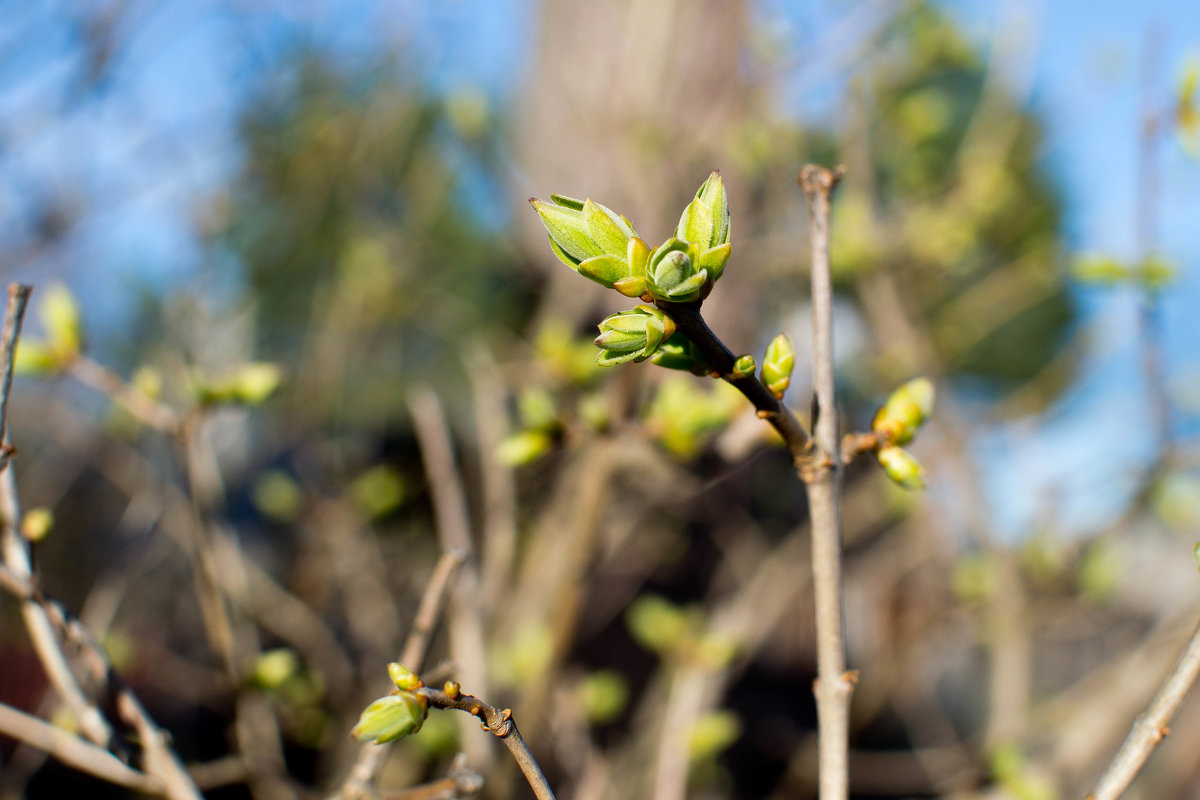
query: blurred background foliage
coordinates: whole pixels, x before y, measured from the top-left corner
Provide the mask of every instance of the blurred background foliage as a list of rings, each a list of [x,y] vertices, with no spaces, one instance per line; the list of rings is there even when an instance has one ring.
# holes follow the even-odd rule
[[[67,186],[27,169],[0,233],[8,275],[38,284],[35,305],[60,277],[80,301],[86,337],[18,383],[11,420],[25,505],[53,509],[53,527],[38,550],[46,587],[90,624],[190,762],[240,755],[210,797],[314,796],[337,785],[355,753],[345,734],[395,658],[458,506],[476,552],[431,665],[497,705],[510,705],[562,797],[815,797],[813,667],[805,505],[786,456],[736,394],[711,381],[638,367],[595,368],[594,326],[617,302],[555,261],[526,196],[589,196],[627,215],[649,241],[662,239],[707,171],[719,166],[732,197],[734,258],[705,315],[734,351],[757,353],[782,329],[798,341],[790,401],[807,418],[806,210],[793,176],[807,160],[848,165],[835,207],[833,246],[845,425],[862,430],[891,388],[919,373],[936,379],[940,399],[930,435],[916,447],[934,489],[906,494],[861,464],[849,470],[846,494],[850,662],[859,670],[851,763],[855,797],[1050,797],[1080,795],[1174,656],[1196,592],[1187,551],[1200,521],[1195,451],[1171,432],[1172,401],[1146,403],[1147,427],[1165,430],[1142,463],[1121,465],[1141,489],[1101,527],[1066,531],[1053,490],[1017,483],[1045,508],[1019,537],[1004,535],[988,494],[1013,485],[985,448],[1002,419],[1032,426],[1078,388],[1084,283],[1135,283],[1143,273],[1103,257],[1076,271],[1063,223],[1068,199],[1044,164],[1043,124],[1028,101],[939,5],[919,2],[844,10],[826,90],[836,98],[831,121],[793,114],[773,89],[790,67],[755,8],[738,3],[544,4],[524,34],[526,72],[499,76],[505,90],[437,83],[418,43],[398,37],[385,48],[334,44],[277,8],[283,45],[265,46],[250,16],[230,49],[251,53],[234,105],[233,169],[187,197],[186,245],[150,226],[130,230],[135,260],[176,255],[190,268],[118,271],[89,257],[95,231],[123,212],[106,207],[112,184]],[[137,48],[172,47],[163,22],[138,2],[24,17],[27,29],[61,28],[75,67],[48,116],[118,97]],[[474,723],[434,714],[420,734],[397,745],[381,783],[391,789],[442,776],[459,748],[486,777],[484,795],[507,799],[525,791]],[[14,603],[0,603],[0,700],[48,716],[58,713],[21,632]],[[1,738],[4,797],[113,793]],[[206,626],[196,525],[218,561],[216,581],[241,636],[230,675]],[[204,446],[163,437],[118,400],[127,389],[196,421]],[[1195,757],[1168,744],[1146,777],[1142,796],[1177,796],[1194,784]],[[276,761],[245,742],[247,696],[269,707]],[[146,143],[140,171],[187,171],[168,141]],[[27,341],[56,342],[54,313],[32,320]],[[88,356],[126,377],[125,389],[93,379]],[[197,484],[194,460],[211,447],[218,479]],[[47,121],[6,122],[18,144]],[[1167,397],[1167,375],[1150,371],[1149,397]],[[1190,125],[1191,94],[1183,87],[1175,122]],[[1141,328],[1150,364],[1162,329]],[[1106,458],[1091,442],[1063,461]],[[38,45],[8,40],[6,48],[34,59]],[[1178,722],[1184,732],[1200,729],[1194,710]],[[1171,284],[1154,282],[1147,307]]]

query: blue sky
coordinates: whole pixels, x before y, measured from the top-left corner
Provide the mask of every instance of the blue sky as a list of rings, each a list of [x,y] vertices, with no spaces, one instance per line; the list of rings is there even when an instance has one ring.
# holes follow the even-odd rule
[[[324,47],[348,60],[401,44],[422,66],[422,79],[434,90],[469,85],[501,98],[526,66],[523,55],[536,28],[532,2],[319,0],[268,4],[173,2],[135,4],[127,39],[106,87],[83,102],[70,89],[79,79],[79,36],[65,21],[66,4],[0,2],[0,199],[0,240],[18,263],[13,277],[37,281],[61,273],[88,302],[85,312],[92,327],[108,331],[130,312],[125,296],[134,281],[165,289],[193,277],[201,262],[193,231],[198,209],[240,166],[235,124],[253,74],[317,30]],[[1160,97],[1167,100],[1189,52],[1200,53],[1200,4],[1164,1],[1079,3],[969,0],[944,4],[985,52],[1002,40],[995,69],[1015,87],[1028,86],[1030,103],[1048,125],[1044,163],[1068,197],[1065,237],[1070,248],[1130,259],[1137,254],[1134,226],[1139,81],[1147,36],[1156,30]],[[1016,535],[1029,526],[1042,488],[1061,488],[1066,527],[1084,527],[1109,515],[1129,482],[1129,462],[1145,456],[1147,438],[1130,427],[1145,399],[1134,345],[1138,294],[1128,289],[1080,289],[1090,345],[1080,380],[1064,401],[1041,418],[998,427],[981,441],[981,457],[1008,465],[992,484],[1000,527]],[[1200,295],[1199,165],[1168,139],[1159,148],[1162,181],[1159,250],[1181,269],[1178,281],[1164,296],[1169,374],[1183,388],[1179,400],[1198,404],[1200,316],[1192,311]],[[778,46],[808,54],[824,46],[839,22],[867,17],[884,4],[827,0],[807,4],[762,0],[758,17]],[[27,227],[28,194],[45,186],[66,200],[91,198],[92,209],[64,247],[51,252],[20,255]],[[799,70],[793,88],[779,102],[807,114],[821,111],[836,94],[836,78]],[[1181,423],[1181,433],[1200,435],[1196,407]]]

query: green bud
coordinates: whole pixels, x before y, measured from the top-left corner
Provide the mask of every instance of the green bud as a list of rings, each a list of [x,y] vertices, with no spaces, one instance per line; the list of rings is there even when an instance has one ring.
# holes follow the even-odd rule
[[[651,363],[666,368],[692,372],[697,375],[707,375],[711,370],[691,341],[681,334],[677,333],[661,345],[651,358]]]
[[[60,363],[68,361],[75,357],[80,351],[82,340],[79,303],[63,283],[54,283],[47,288],[43,296],[39,311],[48,339],[49,348]]]
[[[718,171],[714,171],[700,188],[695,197],[682,213],[676,232],[677,238],[696,245],[698,254],[692,258],[697,271],[706,270],[711,281],[718,281],[731,253],[730,234],[730,221],[727,197],[723,183]]]
[[[613,670],[600,670],[589,675],[580,682],[577,691],[578,699],[586,717],[592,724],[601,725],[615,721],[624,710],[628,702],[629,690],[627,681],[620,673]]]
[[[57,371],[62,365],[58,359],[45,342],[31,338],[23,338],[18,342],[14,363],[14,372],[19,375],[42,375]]]
[[[406,691],[411,691],[424,685],[419,676],[411,670],[398,662],[390,662],[387,668],[389,677],[398,689]]]
[[[285,648],[277,648],[259,654],[255,661],[250,677],[251,684],[264,689],[278,689],[300,669],[300,663],[298,658],[292,650]]]
[[[674,237],[666,241],[651,254],[648,268],[647,289],[653,297],[671,302],[691,302],[703,299],[711,285],[707,270],[698,267],[700,253],[697,245]]]
[[[872,422],[872,431],[889,444],[905,444],[911,441],[916,431],[931,413],[934,402],[935,392],[932,382],[924,378],[917,378],[908,382],[893,392],[882,407],[877,411]]]
[[[295,520],[299,513],[303,502],[303,492],[294,479],[284,471],[275,469],[265,471],[254,480],[251,492],[251,498],[256,508],[266,516],[277,522],[287,522]]]
[[[163,381],[161,373],[152,367],[144,365],[137,368],[131,376],[130,383],[145,395],[153,399],[157,399],[162,396]]]
[[[41,542],[47,537],[54,524],[54,518],[52,513],[49,509],[42,507],[29,509],[24,515],[21,524],[21,535],[28,542]]]
[[[281,385],[284,375],[282,368],[276,364],[265,362],[254,362],[242,366],[231,376],[232,399],[248,405],[259,405],[268,399]]]
[[[595,343],[602,351],[597,359],[597,365],[610,366],[631,361],[642,361],[652,356],[663,341],[674,334],[675,322],[658,308],[643,305],[631,310],[611,315],[599,324],[600,335],[595,339]]]
[[[902,487],[908,489],[924,488],[925,484],[923,470],[915,458],[902,448],[894,446],[884,446],[877,453],[877,459],[890,479]]]
[[[782,398],[790,384],[790,378],[794,368],[795,358],[794,346],[789,336],[781,333],[773,339],[766,349],[762,370],[762,381],[776,397]]]
[[[372,519],[383,517],[398,508],[405,501],[406,491],[403,477],[392,465],[380,464],[369,469],[354,479],[349,488],[350,495],[362,510]]]
[[[551,204],[533,197],[530,202],[538,214],[549,235],[553,252],[564,263],[589,278],[610,288],[619,280],[639,274],[631,265],[639,259],[643,275],[646,256],[642,252],[647,247],[643,241],[639,247],[631,242],[637,237],[628,221],[608,208],[590,200],[581,201],[553,194]]]
[[[496,459],[501,463],[511,467],[523,466],[532,463],[548,452],[553,445],[553,441],[548,434],[540,430],[527,430],[512,433],[496,446]]]
[[[631,604],[626,613],[626,623],[632,635],[642,646],[661,654],[676,651],[692,636],[693,626],[686,611],[660,596],[651,594],[640,597]]]
[[[727,710],[716,710],[702,715],[693,724],[688,735],[688,751],[690,759],[694,762],[699,762],[713,760],[741,737],[742,727],[740,720],[736,714]]]
[[[742,378],[753,376],[757,366],[753,356],[749,354],[745,354],[737,358],[733,366],[733,372],[735,376]]]
[[[427,699],[404,690],[396,694],[386,696],[371,703],[362,713],[357,725],[352,729],[351,734],[356,740],[381,744],[389,742],[419,731],[427,715]]]

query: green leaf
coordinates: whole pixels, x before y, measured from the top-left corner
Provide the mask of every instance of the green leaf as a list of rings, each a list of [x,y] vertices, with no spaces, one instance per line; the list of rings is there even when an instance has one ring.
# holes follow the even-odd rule
[[[685,209],[678,224],[676,237],[698,245],[703,249],[708,249],[712,244],[714,229],[714,224],[712,213],[699,199],[694,199]]]
[[[593,242],[589,236],[580,211],[545,202],[533,197],[530,201],[552,239],[573,260],[582,261],[602,254],[602,250]]]
[[[579,273],[590,279],[611,289],[615,282],[629,276],[629,270],[627,262],[618,257],[610,255],[599,255],[581,262],[578,266]]]
[[[704,251],[698,261],[699,268],[708,270],[710,276],[715,283],[721,276],[731,254],[731,243],[726,243]]]
[[[604,253],[620,258],[627,257],[628,245],[634,234],[622,219],[610,209],[589,199],[585,203],[582,214],[589,237]]]

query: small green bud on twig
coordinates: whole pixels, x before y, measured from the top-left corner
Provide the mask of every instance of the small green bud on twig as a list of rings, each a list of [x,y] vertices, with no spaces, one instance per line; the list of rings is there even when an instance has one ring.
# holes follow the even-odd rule
[[[657,307],[642,305],[634,309],[611,315],[599,324],[600,335],[595,339],[595,343],[602,351],[597,358],[597,365],[611,366],[629,361],[642,361],[654,355],[660,345],[675,332],[675,322]]]
[[[925,484],[923,470],[915,458],[908,452],[902,448],[895,446],[884,446],[876,454],[879,462],[890,479],[902,487],[908,489],[924,488]]]
[[[420,687],[424,685],[419,676],[411,670],[397,662],[391,662],[387,666],[389,677],[398,689],[409,691]]]
[[[744,354],[737,359],[733,366],[733,372],[735,376],[741,378],[753,376],[757,366],[754,357],[749,354]]]
[[[882,440],[894,445],[903,445],[911,441],[916,431],[931,414],[934,402],[935,392],[932,382],[924,378],[917,378],[906,383],[891,393],[884,405],[877,411],[872,422],[872,429]]]
[[[762,370],[762,381],[777,398],[782,398],[790,384],[790,378],[794,368],[795,358],[794,346],[789,336],[781,333],[773,339],[766,349]]]
[[[401,691],[397,693],[383,697],[373,702],[363,711],[357,724],[351,731],[351,735],[359,741],[383,744],[419,731],[427,716],[428,700],[422,696],[408,691]]]

